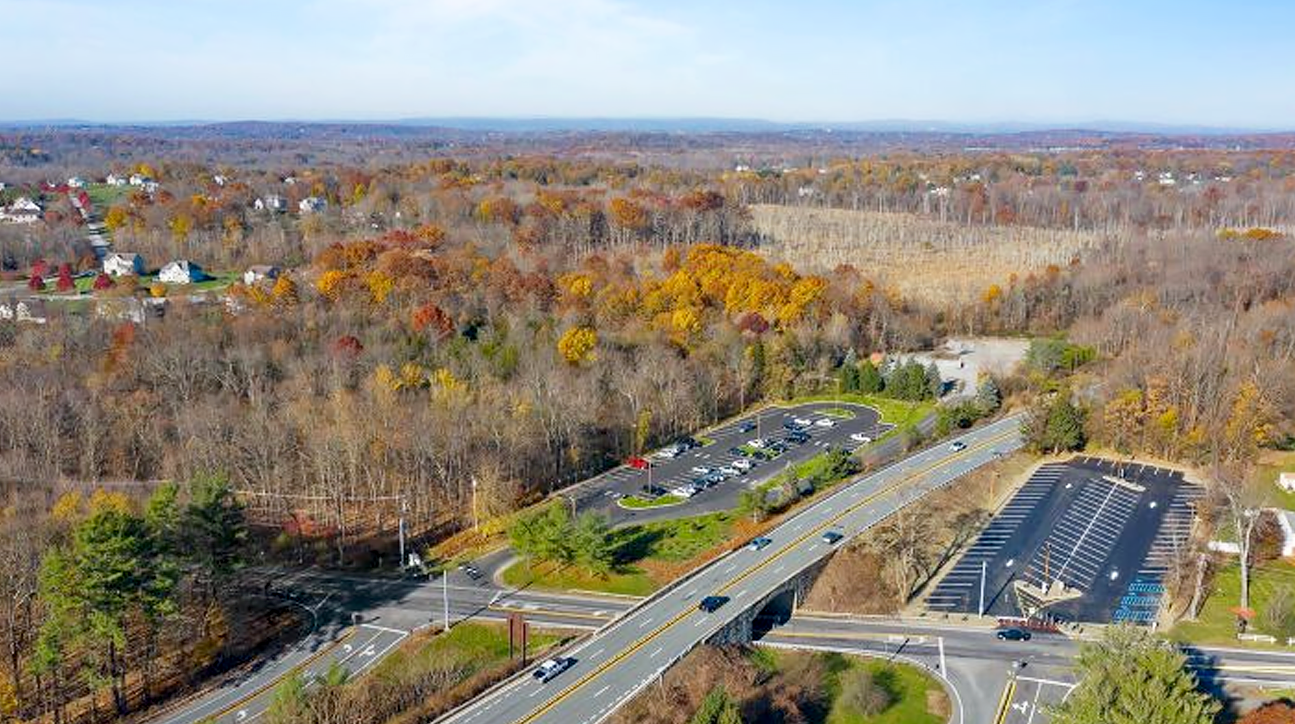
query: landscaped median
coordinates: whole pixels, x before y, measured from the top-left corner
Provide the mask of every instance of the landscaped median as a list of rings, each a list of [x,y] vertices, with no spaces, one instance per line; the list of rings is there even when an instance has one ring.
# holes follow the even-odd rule
[[[623,508],[636,510],[666,507],[680,504],[688,500],[682,496],[671,494],[666,494],[654,498],[648,499],[637,495],[633,495],[622,498],[618,501],[618,505]]]
[[[809,403],[826,402],[850,403],[873,408],[880,414],[880,423],[894,426],[883,437],[914,429],[918,423],[936,412],[935,400],[909,401],[873,394],[851,393],[837,393],[800,397],[781,403],[781,406],[787,407]],[[833,411],[853,412],[845,408],[829,408],[821,413],[833,417]]]
[[[371,675],[349,680],[344,669],[336,666],[314,682],[318,685],[307,688],[308,682],[299,673],[278,684],[266,720],[282,724],[325,724],[336,719],[331,715],[345,711],[349,721],[367,724],[396,724],[406,722],[429,721],[472,698],[521,668],[520,650],[511,661],[507,628],[503,624],[461,623],[445,633],[426,631],[415,633],[374,667]],[[569,641],[572,636],[531,629],[528,640],[529,660],[535,660],[546,652]]]

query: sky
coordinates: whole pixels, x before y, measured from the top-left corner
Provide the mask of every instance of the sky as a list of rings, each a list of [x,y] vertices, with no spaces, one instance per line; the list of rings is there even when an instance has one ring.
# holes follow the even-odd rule
[[[976,123],[1017,122],[1065,125],[1111,120],[1240,128],[1295,129],[1295,55],[1290,52],[1295,3],[1287,0],[323,0],[0,0],[0,55],[8,60],[0,101],[0,120],[76,119],[100,122],[213,120],[388,120],[455,117],[743,118],[823,123],[899,119]]]

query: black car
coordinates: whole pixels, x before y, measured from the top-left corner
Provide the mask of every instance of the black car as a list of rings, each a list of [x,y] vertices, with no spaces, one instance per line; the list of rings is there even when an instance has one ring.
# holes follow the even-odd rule
[[[699,610],[708,613],[712,613],[717,610],[729,601],[729,597],[713,595],[704,597],[700,602],[698,606]]]
[[[742,457],[747,457],[751,455],[751,453],[748,449],[740,447],[733,447],[728,450],[729,453],[734,455]]]
[[[786,440],[798,444],[802,444],[809,441],[810,437],[804,432],[797,431],[791,433],[786,436]]]
[[[845,537],[843,534],[834,530],[828,530],[822,534],[821,538],[823,542],[829,545],[834,545]]]
[[[801,426],[793,421],[788,421],[783,423],[783,426],[786,430],[794,432],[801,430]]]
[[[742,422],[739,426],[739,432],[746,433],[755,430],[757,426],[755,422],[750,420]]]
[[[483,575],[480,570],[470,563],[464,563],[459,566],[459,569],[473,580],[479,580]]]
[[[1031,637],[1030,631],[1019,628],[1013,627],[999,630],[996,632],[996,636],[999,640],[1012,641],[1029,641]]]
[[[692,437],[683,437],[677,443],[689,449],[701,447],[701,443]]]
[[[653,497],[660,497],[664,495],[668,492],[667,489],[659,485],[646,485],[646,484],[641,487],[642,492]]]

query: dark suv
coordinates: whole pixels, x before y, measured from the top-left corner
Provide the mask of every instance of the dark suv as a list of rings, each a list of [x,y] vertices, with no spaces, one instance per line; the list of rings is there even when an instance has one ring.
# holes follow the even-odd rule
[[[699,610],[708,613],[713,613],[730,600],[729,597],[723,596],[712,595],[702,598],[698,606]]]

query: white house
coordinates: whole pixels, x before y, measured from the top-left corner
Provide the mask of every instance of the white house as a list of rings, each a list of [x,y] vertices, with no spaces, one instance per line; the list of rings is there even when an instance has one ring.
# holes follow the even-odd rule
[[[213,181],[217,186],[224,187],[228,180],[226,176],[219,174],[213,175]]]
[[[298,206],[300,213],[307,214],[324,211],[328,203],[323,199],[312,196],[302,199]]]
[[[104,273],[114,277],[133,275],[139,276],[144,274],[144,260],[141,255],[133,253],[122,253],[117,252],[108,254],[104,259],[103,264]]]
[[[0,301],[0,320],[7,321],[43,324],[47,322],[47,316],[43,300],[32,299],[24,300],[11,299],[7,301]]]
[[[186,260],[175,260],[164,266],[158,273],[158,280],[165,283],[174,284],[188,284],[200,281],[205,278],[205,274],[197,264]]]
[[[275,266],[263,265],[254,265],[246,270],[243,276],[243,283],[250,286],[266,280],[277,280],[280,274],[279,268]]]
[[[68,179],[66,185],[70,188],[83,188],[85,185],[85,180],[78,176],[73,176]]]
[[[105,178],[105,184],[112,186],[118,187],[127,185],[128,181],[127,178],[111,173]]]
[[[140,186],[150,179],[142,174],[136,173],[130,175],[128,182],[132,186]]]
[[[20,197],[7,207],[0,207],[0,221],[15,223],[33,223],[41,219],[42,209],[39,204],[26,197]]]
[[[275,194],[272,194],[255,199],[253,206],[256,211],[268,211],[277,213],[281,213],[287,211],[287,203],[282,196]]]
[[[1281,472],[1278,477],[1277,484],[1280,488],[1288,492],[1295,491],[1295,472]]]
[[[151,180],[147,180],[143,182],[142,187],[145,192],[149,194],[155,194],[160,189],[160,185],[158,182]]]

